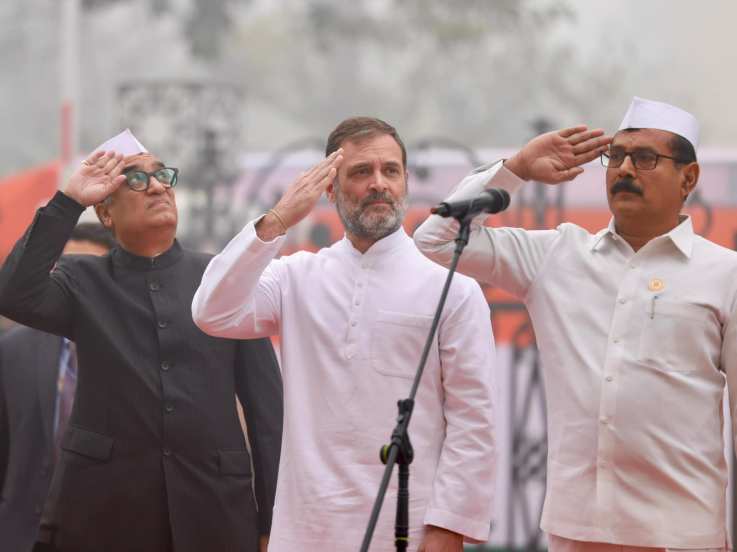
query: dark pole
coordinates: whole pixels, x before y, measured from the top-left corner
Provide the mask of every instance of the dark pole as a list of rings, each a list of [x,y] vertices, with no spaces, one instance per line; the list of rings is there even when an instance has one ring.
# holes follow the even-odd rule
[[[440,318],[459,259],[470,237],[470,225],[472,216],[466,216],[459,220],[460,225],[453,257],[416,372],[409,398],[398,401],[398,411],[397,424],[393,430],[390,444],[381,448],[380,458],[386,466],[373,507],[361,547],[361,552],[368,552],[369,548],[395,463],[399,463],[400,491],[397,498],[397,515],[395,523],[395,545],[397,550],[405,551],[408,544],[409,517],[408,513],[409,491],[408,487],[409,465],[414,457],[408,434],[408,428],[414,405],[414,401]]]

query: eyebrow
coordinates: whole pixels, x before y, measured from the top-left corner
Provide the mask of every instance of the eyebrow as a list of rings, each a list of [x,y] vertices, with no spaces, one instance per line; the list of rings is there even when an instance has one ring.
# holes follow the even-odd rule
[[[135,164],[130,166],[123,169],[123,173],[126,173],[134,171],[139,171],[146,172],[144,168],[139,165]],[[155,162],[156,168],[155,170],[157,170],[165,167],[164,163],[159,161]]]
[[[649,146],[639,146],[629,150],[623,146],[619,145],[610,145],[610,151],[615,150],[619,150],[623,151],[630,152],[646,151],[654,153],[658,153],[657,150]]]
[[[365,167],[371,167],[373,163],[367,162],[358,162],[357,164],[351,165],[347,167],[347,171],[350,172],[361,169]],[[401,167],[401,163],[391,160],[383,163],[382,162],[382,166],[387,167]]]

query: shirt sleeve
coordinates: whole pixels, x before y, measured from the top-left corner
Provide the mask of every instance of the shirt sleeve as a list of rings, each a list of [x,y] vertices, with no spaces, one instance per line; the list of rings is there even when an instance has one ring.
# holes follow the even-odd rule
[[[725,325],[722,342],[721,359],[721,366],[726,375],[729,401],[731,422],[731,427],[733,435],[734,450],[737,451],[737,306],[732,311],[730,318]]]
[[[213,336],[246,339],[271,336],[279,333],[281,307],[280,276],[283,270],[282,263],[274,260],[285,237],[280,237],[270,242],[264,242],[257,237],[255,226],[260,218],[247,224],[241,232],[233,238],[221,253],[212,258],[205,271],[199,287],[195,293],[192,304],[192,314],[195,324],[204,332]]]
[[[44,331],[73,338],[73,294],[74,280],[69,266],[63,263],[54,268],[73,229],[84,208],[75,201],[58,191],[47,205],[39,209],[30,227],[15,245],[0,271],[0,313],[22,324]]]
[[[238,364],[235,371],[236,391],[243,408],[255,473],[254,482],[258,511],[260,535],[270,534],[281,446],[283,418],[283,401],[282,382],[279,368],[273,348],[268,338],[239,341]]]
[[[529,231],[519,228],[493,228],[482,226],[487,215],[481,214],[472,221],[469,243],[464,250],[458,265],[458,271],[480,281],[506,290],[521,298],[525,297],[554,242],[560,233],[556,230]],[[461,224],[453,218],[444,218],[432,214],[414,233],[414,240],[421,252],[433,261],[447,267],[451,264],[455,246],[454,242]],[[496,187],[504,189],[512,195],[524,182],[498,162],[490,167],[474,172],[464,179],[445,201],[456,201],[476,197],[485,189]]]
[[[495,356],[489,309],[478,283],[465,279],[464,295],[453,304],[449,300],[448,313],[439,330],[439,341],[444,397],[444,413],[446,421],[446,432],[434,480],[431,500],[423,523],[445,528],[461,534],[467,542],[486,542],[489,537],[494,496],[496,457],[494,434],[493,390],[493,364]]]

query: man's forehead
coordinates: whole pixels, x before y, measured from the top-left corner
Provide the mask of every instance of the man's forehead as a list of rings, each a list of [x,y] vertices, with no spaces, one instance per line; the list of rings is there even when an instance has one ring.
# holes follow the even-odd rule
[[[671,132],[658,129],[645,128],[641,129],[630,129],[618,131],[614,136],[610,147],[630,145],[641,147],[646,147],[657,148],[663,146],[669,147],[675,135]]]
[[[351,165],[372,161],[378,159],[384,162],[393,161],[402,164],[402,152],[400,147],[396,140],[391,136],[387,134],[380,134],[359,138],[345,139],[341,145],[343,149],[344,164]]]
[[[132,169],[134,168],[143,170],[163,166],[163,162],[155,156],[147,152],[145,153],[140,153],[124,157],[124,170]]]

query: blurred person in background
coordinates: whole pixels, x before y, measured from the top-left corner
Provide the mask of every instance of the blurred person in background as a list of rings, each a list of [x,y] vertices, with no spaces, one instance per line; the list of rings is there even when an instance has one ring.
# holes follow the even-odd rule
[[[174,191],[179,173],[148,152],[127,130],[101,146],[82,163],[66,184],[37,214],[26,234],[19,240],[0,271],[0,312],[16,321],[75,341],[78,360],[78,381],[75,399],[42,518],[38,549],[75,552],[141,552],[222,550],[252,552],[265,547],[270,526],[280,448],[282,413],[281,381],[273,349],[268,339],[241,341],[211,338],[193,325],[189,304],[210,256],[183,250],[176,240],[177,214]],[[118,244],[105,257],[77,256],[62,258],[50,273],[83,209],[93,204],[101,223],[111,230]],[[236,392],[245,410],[251,455],[240,426],[235,401]]]
[[[728,475],[723,438],[723,396],[727,382],[733,422],[737,396],[737,254],[694,233],[691,218],[680,213],[686,199],[698,183],[699,171],[696,155],[700,125],[690,113],[669,104],[635,97],[613,139],[581,127],[540,135],[509,159],[482,169],[464,179],[448,199],[452,201],[475,197],[487,187],[502,187],[512,192],[528,180],[555,184],[572,179],[584,170],[578,166],[601,154],[606,170],[605,190],[612,216],[609,226],[593,234],[575,224],[563,223],[554,230],[529,231],[518,228],[486,228],[481,216],[475,220],[470,241],[458,269],[488,284],[510,291],[523,300],[529,312],[542,358],[548,413],[547,489],[541,525],[554,552],[608,552],[650,549],[724,550],[726,541],[726,491]],[[415,240],[422,252],[443,265],[450,263],[458,223],[432,216],[416,231]]]
[[[76,384],[77,365],[72,343],[68,339],[23,326],[16,326],[0,337],[0,497],[0,540],[3,552],[29,552],[36,541],[43,505],[47,495],[55,461],[59,454],[60,439],[65,429],[73,401]],[[74,227],[62,253],[66,255],[80,254],[105,255],[115,244],[110,232],[99,223],[81,223]]]
[[[406,150],[395,129],[381,120],[359,116],[341,122],[327,139],[326,159],[302,175],[285,193],[274,208],[248,224],[209,265],[193,302],[193,319],[207,333],[221,337],[250,338],[280,335],[285,391],[285,432],[270,552],[319,552],[359,548],[384,469],[378,453],[395,423],[398,400],[408,395],[447,272],[422,256],[401,226],[406,207],[407,185]],[[488,540],[493,499],[495,455],[493,433],[492,386],[494,349],[488,305],[478,284],[462,275],[453,281],[417,394],[410,432],[415,453],[410,472],[410,550],[429,552],[461,552],[464,539],[476,543]],[[275,260],[288,230],[310,213],[324,192],[335,205],[345,229],[345,238],[315,254],[302,252]],[[372,543],[371,551],[394,551],[396,480],[392,479]]]

